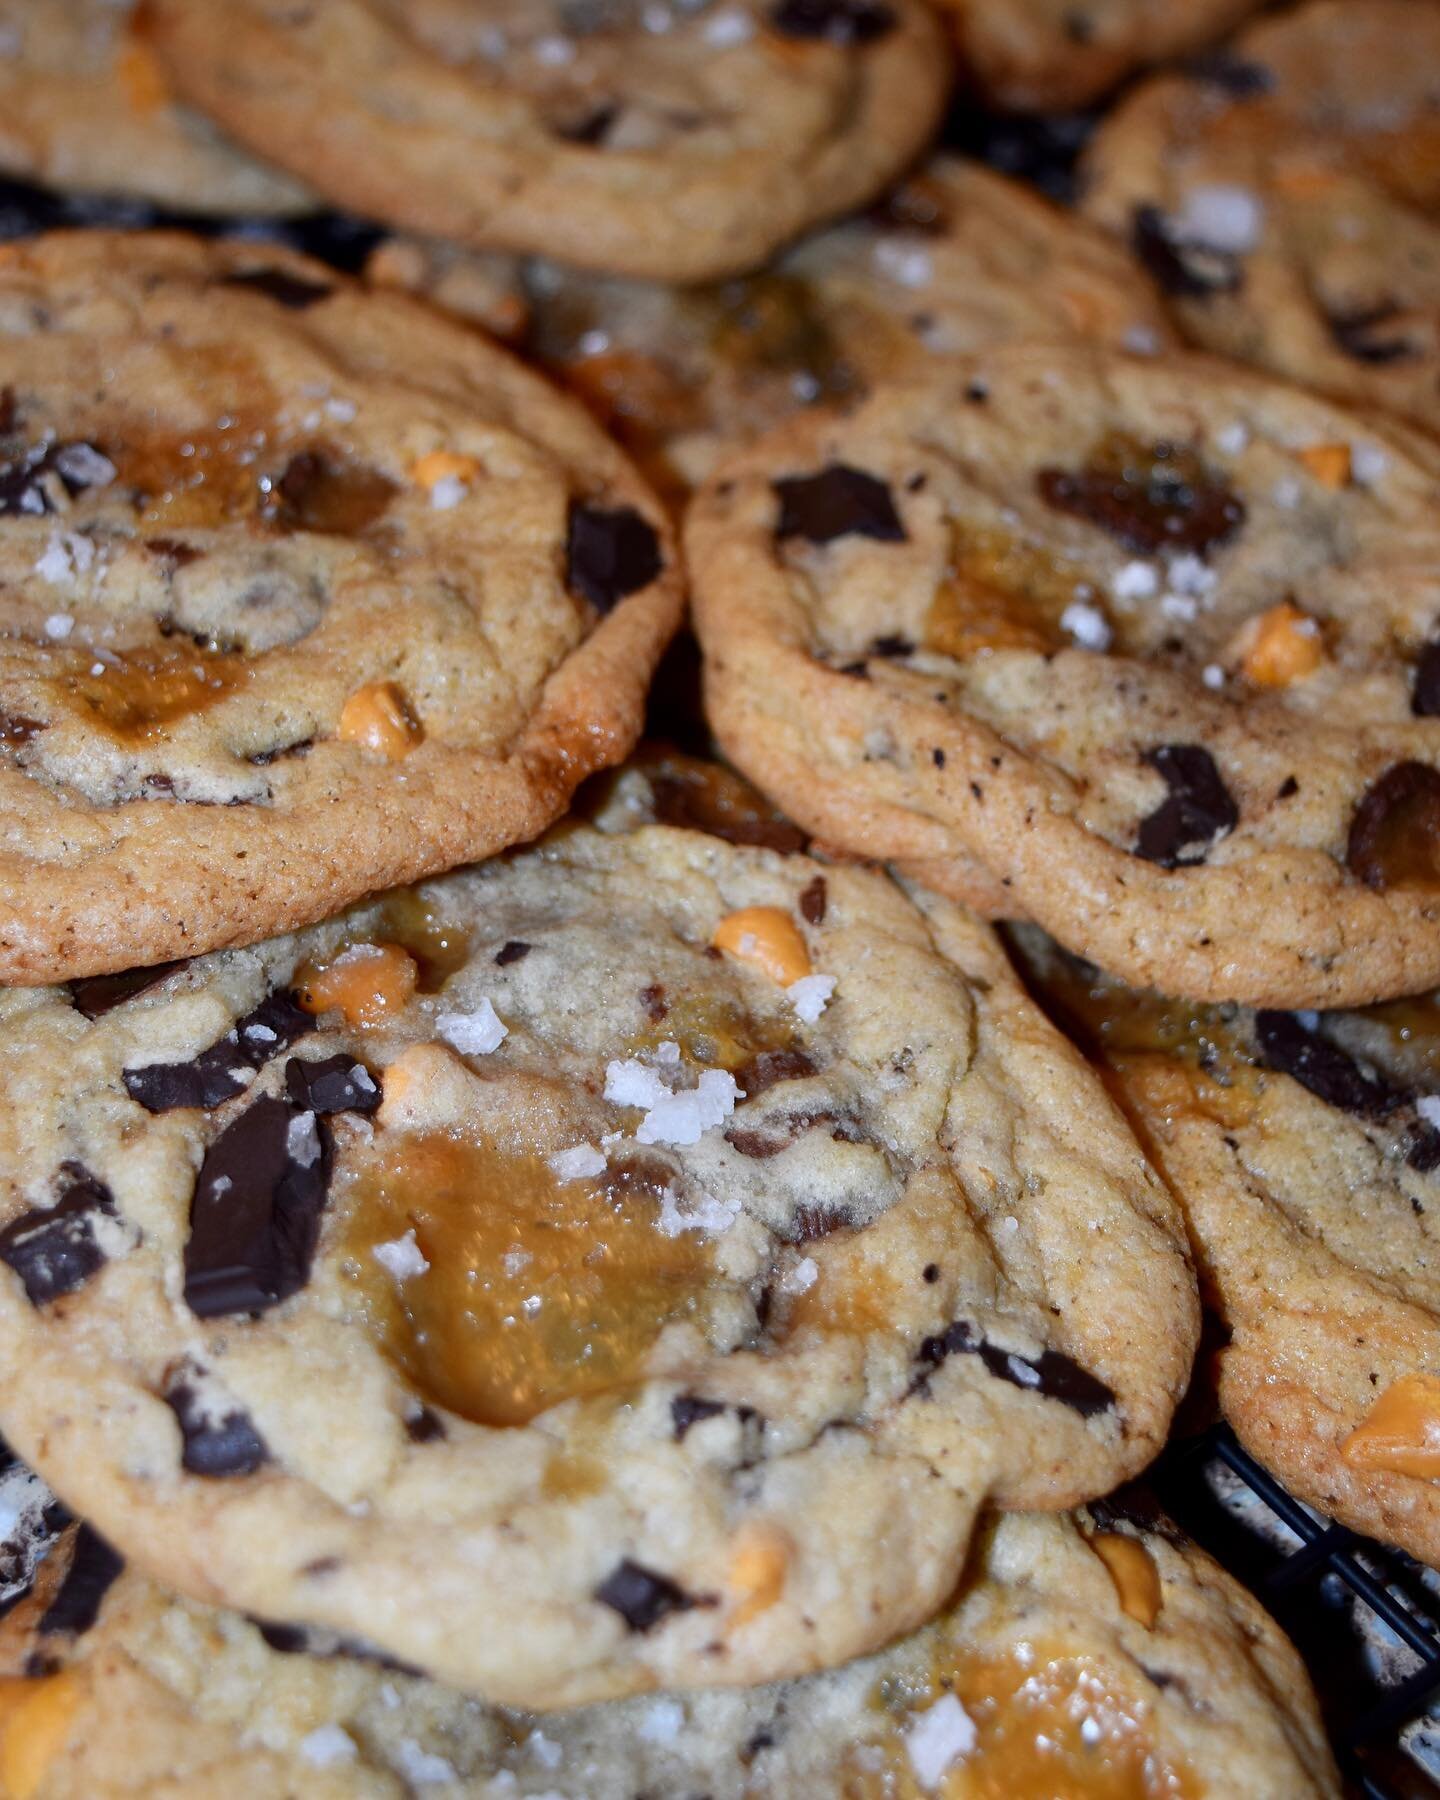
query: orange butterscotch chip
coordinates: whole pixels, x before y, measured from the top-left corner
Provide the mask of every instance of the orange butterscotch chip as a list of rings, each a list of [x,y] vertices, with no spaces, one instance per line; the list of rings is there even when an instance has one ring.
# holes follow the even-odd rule
[[[1153,1629],[1162,1605],[1162,1590],[1159,1574],[1153,1559],[1143,1545],[1131,1537],[1118,1533],[1101,1533],[1090,1539],[1090,1546],[1105,1565],[1112,1579],[1122,1612],[1148,1629]]]
[[[804,940],[793,918],[781,908],[765,906],[742,908],[722,919],[711,938],[714,946],[752,964],[779,984],[787,987],[811,974],[812,966]]]
[[[47,1771],[61,1749],[75,1712],[80,1695],[79,1680],[73,1673],[63,1672],[39,1679],[0,1678],[0,1792],[6,1800],[31,1800],[40,1790]]]
[[[736,1600],[730,1620],[738,1627],[767,1610],[777,1602],[783,1591],[791,1553],[790,1541],[778,1528],[762,1526],[747,1533],[741,1540],[731,1564],[728,1585]]]
[[[383,1022],[403,1008],[416,992],[418,973],[414,959],[397,944],[382,943],[353,945],[324,967],[311,967],[296,974],[296,989],[302,1009],[316,1015],[332,1010],[339,1010],[350,1025],[372,1026]]]
[[[1239,633],[1240,671],[1253,685],[1271,688],[1285,688],[1312,675],[1325,660],[1325,647],[1318,623],[1287,599],[1251,620]]]
[[[409,472],[413,482],[428,490],[433,490],[442,482],[457,482],[467,486],[473,483],[480,473],[480,464],[476,458],[468,454],[437,449],[420,457],[411,465]]]
[[[163,69],[149,50],[137,43],[131,43],[122,50],[117,59],[116,72],[121,90],[132,111],[143,117],[154,113],[169,103],[170,95]]]
[[[1297,452],[1298,459],[1321,485],[1334,490],[1343,489],[1351,480],[1351,452],[1348,443],[1331,443],[1305,447]]]
[[[1427,1480],[1440,1477],[1440,1377],[1419,1373],[1402,1376],[1382,1392],[1360,1425],[1345,1440],[1339,1449],[1343,1460],[1353,1468],[1401,1474]]]
[[[347,699],[341,712],[338,730],[339,737],[393,761],[403,759],[423,740],[423,730],[410,711],[401,690],[392,682],[375,682],[360,688]]]

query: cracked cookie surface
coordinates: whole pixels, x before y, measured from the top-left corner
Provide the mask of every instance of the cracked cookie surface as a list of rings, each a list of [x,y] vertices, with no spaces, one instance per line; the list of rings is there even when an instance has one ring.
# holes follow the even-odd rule
[[[696,282],[755,266],[798,231],[869,200],[923,148],[944,104],[949,74],[940,30],[921,0],[731,0],[641,7],[637,0],[455,0],[334,0],[324,8],[298,9],[267,0],[150,0],[146,30],[181,91],[231,131],[347,207],[399,226],[477,246],[551,255],[580,266],[655,279]]]
[[[748,1683],[844,1660],[924,1621],[953,1588],[979,1503],[1059,1509],[1106,1490],[1154,1456],[1189,1372],[1197,1305],[1174,1209],[1086,1067],[1022,995],[989,931],[943,899],[908,900],[886,878],[662,828],[620,832],[567,825],[536,850],[443,878],[300,935],[131,978],[4,994],[0,1231],[0,1423],[64,1496],[140,1564],[196,1596],[365,1639],[427,1672],[516,1704],[556,1706],[664,1685]]]
[[[711,719],[725,753],[809,832],[855,852],[896,859],[922,879],[999,916],[1029,916],[1104,967],[1167,991],[1295,1006],[1363,1002],[1440,979],[1440,674],[1436,448],[1407,427],[1343,411],[1298,390],[1197,358],[1135,359],[1083,347],[1008,346],[886,391],[846,418],[800,418],[717,470],[692,505],[685,526]]]
[[[473,333],[397,295],[374,295],[275,247],[77,233],[19,243],[0,253],[0,807],[0,974],[21,982],[129,968],[307,923],[367,892],[490,852],[545,828],[590,770],[621,759],[638,731],[649,675],[679,616],[679,581],[657,502],[585,412]]]

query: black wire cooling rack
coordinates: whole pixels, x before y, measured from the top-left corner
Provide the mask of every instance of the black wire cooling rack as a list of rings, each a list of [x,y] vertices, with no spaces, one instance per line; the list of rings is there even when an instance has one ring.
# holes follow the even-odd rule
[[[1334,1524],[1298,1502],[1243,1449],[1228,1426],[1217,1425],[1171,1445],[1153,1472],[1152,1485],[1166,1509],[1197,1542],[1251,1589],[1286,1631],[1308,1664],[1339,1761],[1355,1794],[1370,1800],[1419,1800],[1440,1795],[1440,1712],[1428,1728],[1427,1711],[1440,1705],[1440,1578],[1411,1559]]]

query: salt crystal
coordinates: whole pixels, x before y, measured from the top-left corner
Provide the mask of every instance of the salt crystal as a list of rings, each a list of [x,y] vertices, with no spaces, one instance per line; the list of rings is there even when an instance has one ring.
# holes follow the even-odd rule
[[[672,1743],[679,1735],[685,1721],[685,1713],[683,1708],[675,1699],[665,1698],[657,1701],[648,1708],[638,1727],[638,1735],[646,1741],[658,1743]]]
[[[401,1739],[396,1750],[396,1759],[400,1766],[400,1771],[407,1781],[416,1786],[431,1785],[457,1780],[457,1771],[444,1757],[426,1751],[413,1739]]]
[[[1377,445],[1366,443],[1351,446],[1351,476],[1358,484],[1370,486],[1383,478],[1390,466],[1390,459],[1387,453]]]
[[[804,1023],[812,1024],[818,1021],[834,992],[836,985],[836,977],[815,973],[788,984],[785,990],[798,1018]]]
[[[1440,1095],[1426,1095],[1418,1098],[1415,1102],[1416,1113],[1423,1122],[1433,1127],[1440,1128]]]
[[[513,1278],[522,1272],[525,1267],[533,1260],[532,1254],[524,1249],[516,1247],[507,1250],[502,1259],[502,1266],[506,1275]]]
[[[1238,455],[1246,448],[1250,440],[1249,428],[1242,421],[1236,421],[1215,432],[1216,447],[1223,453],[1229,455]]]
[[[1298,505],[1303,491],[1299,480],[1294,477],[1286,476],[1279,479],[1272,490],[1272,500],[1277,507],[1287,510],[1292,509]]]
[[[435,481],[430,490],[430,503],[433,510],[450,510],[460,504],[465,498],[469,490],[463,478],[457,475],[446,475]]]
[[[496,1050],[508,1035],[508,1029],[498,1017],[488,997],[482,998],[476,1010],[468,1013],[446,1011],[435,1016],[435,1027],[438,1034],[463,1054],[489,1054]]]
[[[542,1767],[551,1770],[559,1768],[563,1760],[563,1751],[559,1742],[548,1738],[540,1728],[534,1728],[526,1742],[526,1747]]]
[[[1263,223],[1263,208],[1254,194],[1244,187],[1217,184],[1195,186],[1186,193],[1180,213],[1172,220],[1172,233],[1178,241],[1225,253],[1243,254],[1254,249],[1259,242]]]
[[[658,1073],[644,1063],[633,1059],[613,1060],[607,1064],[604,1098],[612,1104],[647,1109],[657,1104],[668,1092]]]
[[[1124,333],[1122,341],[1124,349],[1134,354],[1150,356],[1158,353],[1161,347],[1160,339],[1152,327],[1136,324],[1128,327]]]
[[[922,248],[888,239],[882,238],[876,242],[872,254],[877,271],[902,286],[910,288],[920,288],[929,284],[933,277],[933,263],[930,253]]]
[[[295,1115],[288,1121],[286,1137],[287,1153],[291,1161],[301,1168],[310,1168],[319,1160],[321,1153],[321,1144],[314,1111],[306,1111]]]
[[[52,639],[63,639],[69,636],[75,622],[72,616],[64,613],[56,613],[47,617],[44,623],[45,634]]]
[[[600,1175],[606,1168],[608,1162],[602,1151],[587,1143],[583,1143],[551,1155],[548,1160],[549,1169],[562,1181],[571,1181]]]
[[[1037,1369],[1024,1359],[1013,1354],[1006,1353],[1006,1364],[1009,1375],[1017,1386],[1035,1388],[1040,1386],[1041,1378]]]
[[[1107,650],[1113,640],[1113,632],[1104,614],[1099,608],[1081,601],[1073,601],[1063,611],[1060,618],[1061,628],[1072,636],[1081,647],[1099,652]]]
[[[1226,673],[1222,665],[1212,663],[1205,666],[1201,672],[1201,680],[1208,689],[1218,691],[1224,688],[1226,680]]]
[[[731,1074],[724,1070],[702,1070],[696,1088],[672,1093],[664,1091],[647,1112],[635,1134],[641,1144],[660,1143],[680,1147],[696,1144],[704,1131],[718,1125],[733,1113],[736,1100],[743,1097]]]
[[[933,1791],[954,1762],[970,1753],[975,1746],[977,1735],[974,1723],[957,1697],[947,1692],[926,1710],[917,1715],[905,1734],[904,1742],[912,1770],[920,1786]]]
[[[428,1273],[430,1264],[419,1248],[413,1228],[397,1239],[378,1244],[372,1249],[375,1258],[397,1282]]]
[[[748,41],[754,34],[754,23],[751,17],[737,6],[727,6],[718,10],[705,24],[702,35],[706,43],[717,48],[731,48]]]
[[[356,1744],[342,1726],[331,1724],[315,1729],[299,1742],[297,1749],[302,1760],[316,1767],[326,1767],[354,1760],[357,1754]]]
[[[661,1212],[656,1226],[666,1237],[676,1237],[685,1232],[694,1231],[721,1236],[731,1228],[740,1211],[739,1200],[722,1201],[702,1193],[687,1212],[680,1212],[677,1192],[668,1184],[661,1194]]]
[[[813,1258],[806,1257],[799,1262],[782,1278],[781,1285],[782,1291],[788,1294],[799,1294],[808,1291],[815,1283],[818,1278],[818,1268]]]
[[[659,1046],[655,1054],[655,1060],[662,1065],[678,1065],[681,1060],[681,1051],[678,1043],[671,1041],[666,1041]]]
[[[1191,552],[1183,552],[1167,560],[1167,585],[1175,592],[1197,596],[1206,594],[1216,586],[1218,579],[1216,573],[1205,564],[1201,558]]]
[[[1111,584],[1112,593],[1119,599],[1145,598],[1155,594],[1159,585],[1157,571],[1151,563],[1140,560],[1131,560],[1118,570]]]
[[[571,62],[576,55],[575,46],[565,37],[558,35],[549,35],[536,40],[532,47],[533,54],[538,61],[547,66],[560,66]]]
[[[1160,600],[1160,610],[1164,616],[1184,622],[1191,622],[1196,618],[1199,609],[1197,600],[1190,596],[1182,594],[1166,593]]]
[[[77,443],[63,446],[54,456],[54,467],[71,486],[87,489],[105,487],[115,480],[117,473],[116,465],[106,456],[88,443]]]

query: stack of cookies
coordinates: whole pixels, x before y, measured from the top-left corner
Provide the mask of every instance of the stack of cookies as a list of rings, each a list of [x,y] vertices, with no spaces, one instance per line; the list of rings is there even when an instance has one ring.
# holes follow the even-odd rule
[[[946,0],[0,0],[0,165],[64,212],[131,223],[20,236],[0,253],[0,1761],[0,1800],[452,1795],[478,1800],[1293,1800],[1342,1792],[1302,1663],[1248,1593],[1174,1527],[1143,1484],[1186,1399],[1318,1510],[1440,1566],[1440,437],[1440,186],[1433,177],[1440,0],[1314,0],[1246,25],[1247,0]],[[982,117],[1104,102],[1066,208],[955,149]],[[348,274],[291,246],[327,233],[365,263]]]

